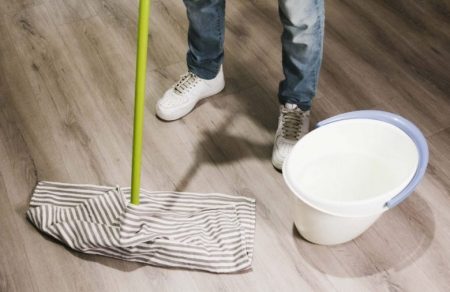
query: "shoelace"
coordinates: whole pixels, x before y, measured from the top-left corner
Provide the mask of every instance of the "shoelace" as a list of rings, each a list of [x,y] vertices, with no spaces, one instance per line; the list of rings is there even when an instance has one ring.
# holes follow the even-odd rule
[[[282,109],[282,136],[287,139],[292,140],[298,140],[300,136],[303,123],[303,115],[304,113],[300,111]]]
[[[180,79],[177,84],[176,84],[174,89],[176,93],[181,94],[179,95],[183,94],[192,88],[199,80],[198,76],[191,72],[189,72],[185,74],[180,76]]]

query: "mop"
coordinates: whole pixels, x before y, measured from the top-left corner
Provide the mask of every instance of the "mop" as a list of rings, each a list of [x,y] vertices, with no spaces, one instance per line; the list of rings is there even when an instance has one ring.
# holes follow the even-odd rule
[[[131,188],[62,183],[43,181],[39,182],[33,192],[27,217],[40,231],[52,237],[74,250],[85,253],[107,256],[156,266],[200,270],[216,273],[232,273],[251,269],[255,228],[255,200],[240,196],[212,193],[151,192],[140,188],[143,123],[150,6],[150,0],[141,0],[139,6],[138,39],[133,143],[132,180]]]

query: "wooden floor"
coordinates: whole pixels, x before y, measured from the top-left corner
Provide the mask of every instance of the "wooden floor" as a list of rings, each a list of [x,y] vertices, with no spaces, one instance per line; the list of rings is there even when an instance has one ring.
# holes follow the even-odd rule
[[[224,92],[204,102],[188,117],[172,123],[161,122],[155,116],[154,104],[160,95],[186,70],[185,62],[187,22],[183,2],[179,0],[154,0],[152,9],[149,70],[149,90],[146,112],[143,187],[152,190],[175,190],[240,194],[257,199],[257,227],[253,271],[235,275],[221,275],[159,268],[73,252],[39,233],[25,218],[31,191],[38,180],[129,186],[137,7],[138,0],[0,0],[0,291],[347,291],[450,291],[450,44],[449,1],[377,0],[360,1],[352,0],[327,1],[325,50],[318,95],[314,102],[312,118],[315,122],[339,113],[360,109],[379,109],[399,113],[417,124],[428,138],[431,154],[427,175],[414,194],[398,207],[388,212],[367,232],[353,242],[333,247],[316,246],[302,240],[293,227],[293,198],[279,173],[272,168],[270,157],[278,112],[276,94],[281,74],[280,31],[275,0],[227,1],[225,70],[227,85]]]

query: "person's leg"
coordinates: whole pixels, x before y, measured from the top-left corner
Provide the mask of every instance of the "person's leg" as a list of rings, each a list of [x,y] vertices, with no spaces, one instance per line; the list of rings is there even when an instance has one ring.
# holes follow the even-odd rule
[[[189,71],[195,74],[202,79],[213,79],[219,71],[223,61],[224,53],[223,47],[225,26],[224,22],[225,8],[225,0],[183,0],[187,9],[187,14],[189,22],[188,39],[189,50],[187,54],[187,63]]]
[[[282,42],[282,61],[285,78],[280,84],[278,97],[281,104],[278,128],[275,137],[272,159],[273,166],[281,171],[284,162],[295,144],[309,131],[310,110],[312,100],[316,92],[322,56],[324,25],[324,0],[279,0],[279,12],[281,21],[283,25]]]
[[[163,120],[172,121],[180,118],[186,115],[193,110],[198,102],[202,99],[215,95],[224,89],[225,82],[222,65],[224,54],[223,46],[224,38],[224,24],[225,0],[183,0],[187,9],[187,15],[189,20],[188,41],[189,49],[187,55],[188,72],[180,77],[179,81],[169,88],[159,100],[156,105],[156,115]]]
[[[279,12],[281,21],[283,25],[282,42],[282,58],[283,70],[285,78],[280,84],[278,97],[281,104],[289,103],[298,105],[304,112],[310,109],[312,100],[316,93],[322,57],[324,28],[324,0],[279,0]]]

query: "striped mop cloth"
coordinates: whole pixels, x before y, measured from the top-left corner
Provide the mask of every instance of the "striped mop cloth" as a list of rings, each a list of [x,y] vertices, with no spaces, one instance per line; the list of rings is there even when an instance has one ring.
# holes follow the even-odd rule
[[[85,253],[102,255],[159,266],[202,270],[217,273],[230,273],[246,270],[251,268],[255,227],[255,200],[244,197],[213,193],[209,194],[141,191],[141,205],[128,204],[130,197],[130,188],[125,188],[45,182],[39,182],[33,193],[27,215],[30,221],[41,231],[53,237],[73,249]]]

